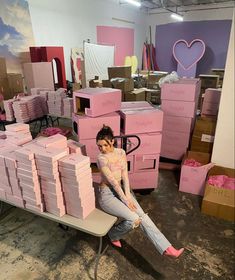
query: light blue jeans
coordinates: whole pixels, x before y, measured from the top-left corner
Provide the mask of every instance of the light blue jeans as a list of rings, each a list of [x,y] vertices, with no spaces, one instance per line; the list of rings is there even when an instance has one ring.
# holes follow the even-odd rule
[[[150,240],[154,245],[160,254],[163,254],[164,252],[171,244],[166,238],[159,230],[153,222],[149,217],[143,210],[133,195],[132,197],[135,205],[137,209],[136,211],[131,211],[119,198],[115,191],[111,188],[107,187],[102,187],[104,188],[99,188],[99,194],[98,198],[100,206],[105,212],[123,219],[125,219],[118,224],[113,226],[108,233],[111,240],[118,240],[135,227],[135,222],[140,219],[141,220],[140,225],[141,228],[145,234]]]

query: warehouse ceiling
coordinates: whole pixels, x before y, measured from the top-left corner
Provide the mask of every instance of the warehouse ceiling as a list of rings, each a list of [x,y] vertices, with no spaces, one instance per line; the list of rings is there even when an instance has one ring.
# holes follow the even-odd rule
[[[141,9],[145,9],[149,11],[152,11],[156,9],[158,10],[161,9],[167,10],[171,10],[175,11],[175,9],[183,10],[187,10],[187,11],[192,8],[193,10],[198,9],[202,9],[202,10],[206,7],[207,10],[209,8],[213,9],[213,7],[217,7],[219,3],[220,4],[222,5],[221,8],[225,6],[227,6],[231,8],[235,6],[234,5],[235,1],[221,0],[140,0],[141,4]]]

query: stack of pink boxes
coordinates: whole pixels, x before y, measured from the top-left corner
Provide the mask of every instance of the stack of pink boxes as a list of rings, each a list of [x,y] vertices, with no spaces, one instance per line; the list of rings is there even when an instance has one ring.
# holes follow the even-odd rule
[[[4,100],[3,103],[4,108],[6,115],[6,120],[9,121],[14,121],[15,119],[13,107],[13,102],[16,100],[12,99],[7,99],[9,100]]]
[[[127,158],[130,163],[130,170],[129,174],[130,186],[134,189],[156,188],[158,184],[158,176],[159,156],[161,147],[163,116],[163,112],[153,107],[147,102],[124,102],[120,111],[121,121],[121,135],[135,135],[139,137],[141,142],[140,147],[129,154]],[[133,138],[129,138],[127,148],[127,152],[137,146],[137,139]]]
[[[192,79],[180,79],[179,81],[172,83],[166,83],[162,85],[161,92],[161,107],[164,113],[163,129],[162,136],[162,141],[161,156],[167,158],[177,160],[181,160],[187,150],[189,145],[190,137],[195,121],[197,110],[198,100],[200,91],[200,87],[201,83],[199,79]]]
[[[73,115],[73,123],[74,131],[77,133],[79,142],[80,142],[86,146],[86,152],[90,159],[92,164],[96,162],[99,151],[97,147],[95,138],[98,131],[102,128],[104,124],[110,126],[113,130],[115,135],[120,135],[120,116],[116,111],[120,110],[121,106],[121,92],[119,89],[103,88],[87,88],[74,92],[74,108],[75,112]]]
[[[7,137],[7,142],[10,143],[17,145],[22,145],[32,140],[32,136],[30,132],[30,129],[28,124],[18,123],[14,123],[16,124],[8,125],[7,124],[5,134]]]
[[[92,177],[89,157],[74,153],[59,160],[59,169],[61,177],[62,186],[66,203],[66,209],[67,213],[78,218],[83,219],[92,212],[95,208],[95,198],[93,186],[92,181]]]
[[[220,89],[209,88],[205,90],[202,106],[201,116],[204,117],[217,117],[219,108],[221,92],[221,89]]]

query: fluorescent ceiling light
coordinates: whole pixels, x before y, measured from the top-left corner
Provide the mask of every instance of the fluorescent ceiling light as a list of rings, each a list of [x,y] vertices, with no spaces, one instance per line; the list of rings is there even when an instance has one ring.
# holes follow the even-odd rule
[[[172,12],[171,17],[179,21],[183,21],[183,16],[180,15],[175,13],[173,13]]]
[[[135,6],[140,7],[141,5],[141,3],[135,0],[126,0],[126,2]]]

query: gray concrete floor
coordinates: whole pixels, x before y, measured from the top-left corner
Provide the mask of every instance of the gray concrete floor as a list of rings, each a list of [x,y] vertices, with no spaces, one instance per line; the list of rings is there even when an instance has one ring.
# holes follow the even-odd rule
[[[109,246],[99,262],[98,273],[99,279],[131,279],[135,280],[142,279],[150,280],[155,279],[181,280],[198,279],[224,279],[229,280],[234,278],[234,224],[201,214],[200,210],[201,198],[197,196],[178,192],[178,174],[172,171],[160,170],[159,187],[150,194],[145,195],[136,193],[137,199],[159,228],[176,247],[185,247],[187,251],[177,260],[162,256],[156,251],[151,243],[139,229],[134,230],[123,239],[123,248],[119,249]],[[0,216],[0,280],[44,280],[48,279],[59,280],[84,280],[93,279],[95,254],[98,249],[98,239],[70,228],[68,231],[63,231],[56,223],[32,214],[26,211],[4,205],[5,213]],[[104,245],[109,243],[107,237],[104,241]]]

